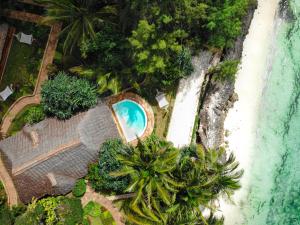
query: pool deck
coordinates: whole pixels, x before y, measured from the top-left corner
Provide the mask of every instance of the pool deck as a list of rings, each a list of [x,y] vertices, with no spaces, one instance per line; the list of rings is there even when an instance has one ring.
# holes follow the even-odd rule
[[[154,114],[152,109],[149,103],[138,95],[130,92],[125,92],[127,93],[122,93],[118,95],[109,97],[106,101],[107,104],[111,110],[113,115],[114,120],[117,125],[120,134],[122,138],[126,143],[127,141],[124,134],[120,124],[114,111],[112,107],[112,105],[123,100],[128,99],[133,101],[141,105],[145,112],[147,117],[147,126],[143,134],[139,139],[143,140],[147,137],[151,135],[154,129]],[[134,140],[129,142],[130,144],[135,145],[137,144],[138,140],[136,139]]]

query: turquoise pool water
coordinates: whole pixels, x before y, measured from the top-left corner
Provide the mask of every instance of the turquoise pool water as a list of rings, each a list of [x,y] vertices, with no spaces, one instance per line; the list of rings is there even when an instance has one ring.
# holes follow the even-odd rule
[[[121,127],[124,135],[127,141],[129,142],[136,139],[137,137],[141,137],[143,134],[146,128],[147,124],[147,117],[145,112],[143,108],[137,103],[131,100],[126,99],[126,100],[121,101],[116,103],[112,105],[112,107],[115,113]]]
[[[289,7],[285,7],[284,18],[278,19],[277,31],[275,39],[274,53],[271,59],[268,75],[268,79],[263,98],[257,131],[257,139],[255,152],[256,157],[251,172],[252,176],[249,195],[242,211],[245,220],[237,225],[300,225],[300,109],[299,105],[300,101],[300,0],[291,0],[282,2],[288,4],[291,11],[286,11]]]

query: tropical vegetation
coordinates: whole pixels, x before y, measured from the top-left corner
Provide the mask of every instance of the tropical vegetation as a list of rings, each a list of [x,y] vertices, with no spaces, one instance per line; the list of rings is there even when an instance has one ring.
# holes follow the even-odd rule
[[[60,224],[68,225],[81,224],[83,220],[83,211],[80,199],[74,198],[70,198],[62,196],[56,197],[50,197],[39,200],[34,200],[29,204],[25,213],[18,217],[15,222],[15,225],[34,225],[45,224],[49,225]]]
[[[14,224],[15,221],[17,217],[23,213],[26,209],[26,207],[22,205],[14,206],[11,208],[8,206],[7,201],[7,196],[3,185],[1,181],[0,182],[0,224],[10,225]]]
[[[216,150],[205,150],[198,146],[191,146],[179,150],[170,143],[160,139],[154,136],[150,136],[147,140],[139,142],[137,146],[132,148],[132,153],[118,154],[117,158],[123,166],[120,170],[111,173],[112,176],[121,177],[130,175],[131,181],[125,191],[131,193],[135,193],[135,197],[123,201],[122,206],[127,219],[130,223],[139,225],[156,224],[209,224],[208,220],[215,220],[214,217],[205,218],[202,214],[201,209],[207,208],[214,212],[213,202],[221,196],[230,198],[234,191],[240,188],[239,180],[243,172],[238,169],[238,164],[232,154],[226,157],[224,149]]]
[[[34,106],[29,108],[26,115],[24,119],[25,119],[26,123],[31,124],[31,125],[39,122],[43,120],[44,120],[45,116],[43,109],[40,105],[38,106]]]
[[[84,208],[84,225],[86,224],[95,225],[97,224],[102,225],[116,225],[116,224],[110,212],[106,210],[97,203],[92,201],[90,201]]]
[[[96,105],[97,101],[97,97],[96,90],[89,82],[83,79],[79,79],[75,77],[68,76],[65,72],[59,72],[53,80],[49,80],[44,83],[41,91],[42,99],[41,103],[44,111],[47,115],[55,116],[59,119],[66,119],[70,118],[73,114],[90,108]]]
[[[110,16],[116,14],[116,9],[112,3],[98,1],[96,0],[84,0],[80,1],[74,0],[65,0],[61,1],[53,0],[38,0],[38,2],[43,3],[47,5],[47,16],[42,22],[47,23],[59,22],[65,25],[61,33],[62,36],[64,36],[64,43],[63,48],[65,52],[69,51],[70,52],[76,47],[80,46],[81,43],[87,39],[94,39],[96,35],[95,32],[95,26],[101,26],[105,21],[110,23]]]
[[[239,61],[237,60],[225,60],[225,61],[210,69],[209,73],[215,81],[216,80],[223,82],[227,81],[232,82],[234,82],[238,69]]]
[[[99,158],[98,162],[90,165],[89,168],[87,178],[92,186],[96,191],[105,193],[110,194],[118,194],[123,193],[127,187],[130,181],[130,177],[126,176],[114,177],[110,175],[111,172],[117,170],[121,169],[122,166],[119,160],[116,158],[117,154],[127,154],[131,151],[129,147],[122,143],[122,141],[117,139],[109,140],[102,144],[99,154]]]
[[[74,188],[73,187],[72,194],[76,197],[81,197],[85,194],[86,190],[86,183],[84,179],[80,179],[76,181]]]
[[[100,94],[117,93],[124,89],[131,88],[138,90],[154,85],[159,89],[167,89],[173,87],[180,78],[187,76],[194,70],[191,61],[191,55],[198,52],[200,48],[208,48],[214,51],[221,51],[232,46],[235,39],[241,32],[242,20],[250,5],[256,0],[235,0],[223,1],[201,0],[147,1],[149,0],[101,1],[90,0],[86,1],[66,0],[59,2],[55,0],[39,0],[48,4],[45,22],[63,22],[63,29],[61,35],[64,41],[63,52],[68,55],[73,55],[69,59],[73,58],[73,63],[65,57],[59,66],[70,70],[73,74],[90,79],[97,86]]]

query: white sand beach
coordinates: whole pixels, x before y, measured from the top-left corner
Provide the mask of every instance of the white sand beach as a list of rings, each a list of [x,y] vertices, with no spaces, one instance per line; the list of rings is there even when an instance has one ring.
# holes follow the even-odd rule
[[[246,199],[249,188],[249,177],[251,170],[251,164],[254,157],[253,151],[256,135],[256,123],[262,95],[265,84],[267,60],[271,45],[274,28],[276,13],[279,4],[279,0],[258,0],[258,7],[255,13],[247,36],[244,43],[243,53],[240,70],[237,75],[235,86],[235,91],[238,95],[239,99],[234,106],[229,112],[225,122],[225,129],[229,131],[229,135],[226,139],[229,143],[229,147],[234,153],[241,166],[246,171],[241,181],[242,189],[237,192],[233,199],[237,205],[231,205],[221,201],[220,206],[221,213],[225,216],[225,225],[242,224],[242,215],[240,209]]]

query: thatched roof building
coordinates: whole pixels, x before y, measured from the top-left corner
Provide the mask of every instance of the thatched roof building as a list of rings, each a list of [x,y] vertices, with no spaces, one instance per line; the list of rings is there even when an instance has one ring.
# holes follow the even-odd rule
[[[0,148],[1,156],[12,178],[20,198],[25,203],[31,201],[32,197],[38,198],[48,194],[65,194],[71,190],[76,180],[86,175],[88,164],[96,160],[98,156],[99,147],[105,140],[113,138],[120,138],[118,130],[112,116],[111,110],[105,104],[101,103],[98,106],[86,112],[77,115],[68,120],[64,121],[53,119],[47,119],[30,127],[26,127],[15,135],[0,142]]]

